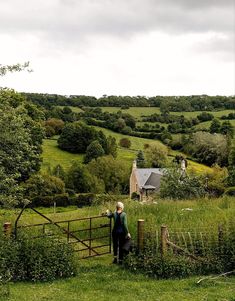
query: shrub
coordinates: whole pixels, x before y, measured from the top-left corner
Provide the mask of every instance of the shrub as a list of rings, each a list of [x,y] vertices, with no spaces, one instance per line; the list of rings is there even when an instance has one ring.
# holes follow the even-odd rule
[[[159,167],[165,167],[167,162],[167,156],[168,152],[167,147],[163,146],[165,145],[151,144],[145,151],[145,155],[147,163],[148,166],[156,168]]]
[[[32,199],[38,196],[48,196],[56,194],[61,194],[65,192],[65,185],[62,179],[61,179],[57,177],[44,174],[45,175],[35,174],[37,175],[33,175],[24,185],[25,189],[25,193],[26,197]]]
[[[85,193],[87,194],[79,194],[75,202],[75,206],[76,205],[81,208],[81,207],[86,206],[91,206],[93,203],[95,199],[95,194],[89,193]]]
[[[130,148],[131,144],[131,143],[130,139],[126,138],[121,138],[119,142],[119,145],[122,147],[126,148]]]
[[[63,242],[46,237],[35,239],[29,239],[29,236],[21,235],[20,240],[15,240],[3,237],[1,237],[0,244],[0,277],[6,277],[6,274],[9,280],[18,281],[26,280],[35,281],[47,281],[62,277],[68,277],[76,274],[77,269],[73,253],[71,246]]]
[[[167,254],[164,258],[160,254],[155,254],[150,250],[146,250],[140,255],[136,254],[138,253],[129,254],[125,261],[125,265],[132,271],[138,271],[152,277],[159,278],[182,278],[197,274],[206,274],[210,271],[218,271],[217,267],[211,264],[209,269],[208,263],[204,264],[198,261],[193,261],[187,257],[178,255]]]
[[[235,185],[234,187],[230,187],[225,190],[225,194],[231,196],[235,196]]]
[[[160,195],[162,198],[181,199],[189,199],[194,198],[201,197],[205,195],[205,191],[201,178],[195,175],[189,175],[184,173],[179,169],[175,168],[177,169],[172,168],[174,169],[168,169],[167,171],[162,178],[161,182]]]
[[[229,147],[227,137],[223,135],[219,134],[214,134],[198,131],[200,132],[193,133],[189,139],[186,144],[183,145],[185,153],[188,153],[198,160],[199,162],[204,163],[210,166],[214,164],[219,164],[217,165],[223,166],[227,164],[228,159],[228,155]]]
[[[50,207],[54,205],[55,202],[56,204],[56,206],[65,207],[71,204],[70,203],[69,197],[67,193],[62,193],[64,194],[56,194],[52,196],[38,196],[34,197],[32,201],[32,205],[36,207],[40,206],[45,207]]]
[[[84,162],[85,164],[89,163],[92,159],[95,159],[99,157],[104,155],[105,153],[103,148],[99,142],[98,140],[93,140],[88,146],[86,150],[86,153],[84,157]]]
[[[140,199],[140,195],[136,192],[133,192],[131,195],[131,199],[135,200],[139,200]]]

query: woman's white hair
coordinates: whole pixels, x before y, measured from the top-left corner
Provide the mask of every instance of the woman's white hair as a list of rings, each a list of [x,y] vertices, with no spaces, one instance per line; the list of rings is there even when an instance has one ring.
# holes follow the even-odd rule
[[[116,207],[117,209],[120,208],[123,210],[124,208],[124,204],[121,202],[117,202]]]

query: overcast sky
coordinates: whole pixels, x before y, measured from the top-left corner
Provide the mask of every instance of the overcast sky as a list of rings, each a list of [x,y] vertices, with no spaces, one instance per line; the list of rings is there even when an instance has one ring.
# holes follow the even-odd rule
[[[190,95],[194,94],[223,95],[235,95],[235,0],[43,0],[0,0],[0,65],[29,61],[34,72],[13,74],[0,78],[0,86],[8,86],[18,91],[62,94],[66,95],[77,94],[93,95],[98,97],[104,94],[111,95]]]

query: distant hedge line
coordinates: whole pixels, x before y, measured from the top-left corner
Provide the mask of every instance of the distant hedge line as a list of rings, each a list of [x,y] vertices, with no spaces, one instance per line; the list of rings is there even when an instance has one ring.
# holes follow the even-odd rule
[[[89,193],[85,193],[77,195],[69,193],[66,193],[62,194],[56,194],[52,196],[39,196],[35,197],[32,201],[32,205],[36,207],[50,207],[54,206],[54,204],[59,207],[76,206],[80,208],[86,206],[96,205],[111,201],[112,200],[118,200],[122,199],[126,197],[125,195],[120,196],[104,194],[96,195],[98,194]]]

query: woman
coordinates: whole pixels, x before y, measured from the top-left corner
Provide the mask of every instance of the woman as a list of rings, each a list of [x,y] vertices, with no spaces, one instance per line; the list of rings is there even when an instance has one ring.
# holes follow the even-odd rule
[[[117,210],[113,213],[108,210],[106,212],[107,216],[114,219],[114,224],[112,232],[113,244],[113,248],[114,256],[113,263],[122,263],[124,254],[123,247],[125,243],[126,239],[130,239],[132,237],[131,236],[128,229],[127,220],[127,216],[125,212],[123,211],[124,209],[124,204],[121,202],[117,202],[116,209]]]

